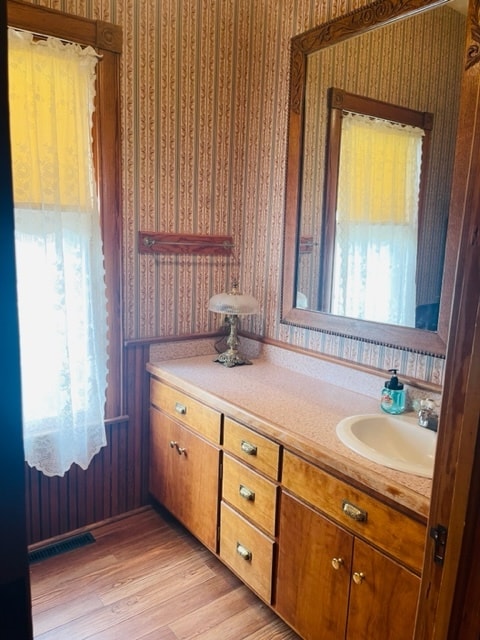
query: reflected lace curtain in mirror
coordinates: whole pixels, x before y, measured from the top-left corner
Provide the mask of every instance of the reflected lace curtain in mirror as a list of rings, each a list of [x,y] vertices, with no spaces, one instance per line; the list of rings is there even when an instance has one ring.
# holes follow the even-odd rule
[[[347,114],[343,119],[337,204],[331,312],[336,314],[383,322],[413,326],[415,322],[414,294],[417,249],[418,203],[420,180],[422,130],[414,127],[407,128],[383,121]]]
[[[433,118],[431,114],[419,112],[333,89],[329,90],[329,129],[327,154],[326,195],[322,228],[322,261],[319,282],[319,309],[340,315],[386,323],[415,327],[417,247],[419,220],[423,218],[423,194]]]

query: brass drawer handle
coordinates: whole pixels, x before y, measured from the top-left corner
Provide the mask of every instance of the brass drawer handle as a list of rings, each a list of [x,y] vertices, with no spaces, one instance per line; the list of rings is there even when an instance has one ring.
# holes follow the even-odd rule
[[[187,412],[187,406],[179,402],[176,402],[175,405],[175,412],[179,413],[181,415],[185,415]]]
[[[331,562],[333,568],[338,571],[344,564],[344,562],[343,558],[336,558],[334,557]]]
[[[255,501],[255,492],[241,484],[239,486],[239,493],[241,497],[248,501]]]
[[[241,443],[241,447],[242,451],[248,455],[255,456],[257,455],[257,447],[254,445],[248,442],[249,441],[242,440]]]
[[[352,577],[355,584],[360,585],[365,579],[365,574],[362,572],[354,572]]]
[[[345,514],[349,517],[358,522],[366,522],[368,515],[366,511],[357,507],[346,500],[344,500],[342,505],[342,509]]]
[[[175,441],[170,441],[170,446],[172,449],[175,448],[178,454],[181,455],[186,455],[186,448],[184,447],[179,446],[179,444]]]
[[[245,547],[241,544],[242,543],[237,542],[236,551],[245,561],[249,561],[249,563],[252,559],[252,553]]]

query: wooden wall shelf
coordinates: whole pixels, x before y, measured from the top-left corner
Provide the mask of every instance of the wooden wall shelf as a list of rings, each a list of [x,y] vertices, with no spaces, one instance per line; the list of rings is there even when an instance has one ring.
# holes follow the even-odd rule
[[[156,232],[139,232],[139,252],[151,254],[182,254],[215,255],[232,255],[232,250],[234,246],[232,236],[189,234],[164,233]]]

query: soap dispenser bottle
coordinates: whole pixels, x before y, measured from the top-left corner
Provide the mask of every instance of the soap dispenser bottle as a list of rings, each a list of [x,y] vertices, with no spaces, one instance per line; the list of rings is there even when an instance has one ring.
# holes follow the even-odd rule
[[[385,382],[384,388],[382,389],[382,393],[380,407],[386,412],[392,414],[399,414],[405,411],[405,391],[403,383],[399,382],[396,369],[390,369],[389,371],[392,375],[390,380]]]

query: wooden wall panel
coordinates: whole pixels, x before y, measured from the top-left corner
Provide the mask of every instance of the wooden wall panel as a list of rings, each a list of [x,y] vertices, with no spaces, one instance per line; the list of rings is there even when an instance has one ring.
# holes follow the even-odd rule
[[[106,422],[107,445],[93,459],[88,469],[84,471],[75,465],[62,477],[50,478],[25,464],[26,482],[27,531],[28,544],[31,544],[64,534],[140,507],[148,503],[148,377],[145,366],[149,356],[150,341],[137,341],[126,346],[124,350],[126,415]]]
[[[129,428],[129,421],[107,426],[107,445],[95,456],[86,472],[75,465],[62,477],[49,477],[26,465],[26,495],[28,544],[54,537],[121,513],[128,505],[118,497],[122,494],[122,482],[117,480],[122,470],[123,457],[119,452],[118,442],[123,440]]]

